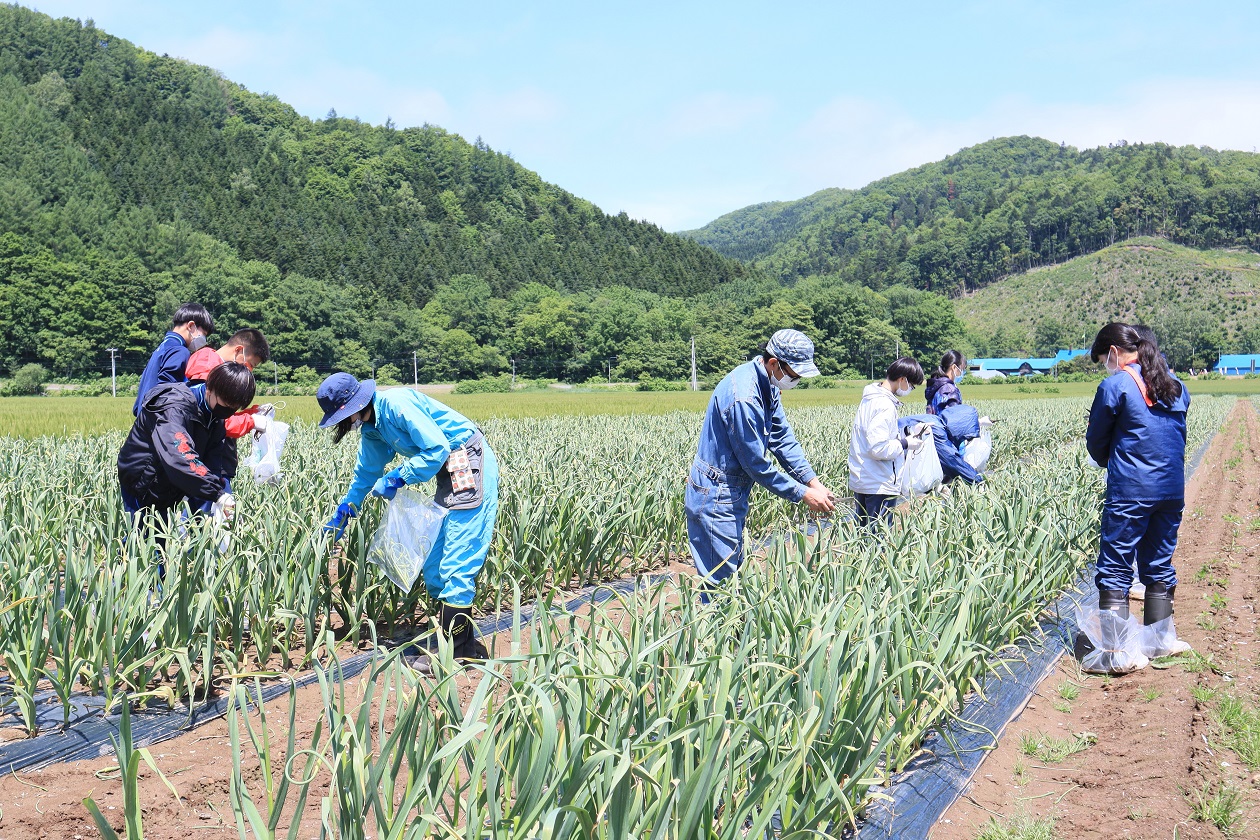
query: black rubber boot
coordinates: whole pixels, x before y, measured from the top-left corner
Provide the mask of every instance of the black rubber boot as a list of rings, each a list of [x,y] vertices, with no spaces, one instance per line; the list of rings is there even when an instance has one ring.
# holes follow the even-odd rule
[[[452,643],[454,657],[457,662],[464,663],[488,659],[488,652],[482,643],[476,636],[470,608],[455,607],[443,604],[439,616],[439,625],[446,636]],[[411,661],[411,667],[420,673],[430,677],[433,673],[432,654],[425,653]]]
[[[1176,585],[1170,587],[1162,583],[1154,583],[1147,587],[1143,615],[1143,624],[1148,626],[1164,619],[1172,617],[1174,612],[1173,602]]]
[[[1129,618],[1128,592],[1123,590],[1099,590],[1099,610],[1117,613],[1123,619]],[[1077,631],[1074,640],[1074,654],[1078,662],[1083,661],[1084,657],[1095,650],[1094,646],[1083,632]]]

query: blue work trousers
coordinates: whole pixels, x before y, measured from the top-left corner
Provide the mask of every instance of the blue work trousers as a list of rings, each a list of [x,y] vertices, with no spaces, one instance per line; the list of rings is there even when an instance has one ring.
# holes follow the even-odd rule
[[[1099,590],[1127,591],[1132,584],[1133,566],[1136,561],[1139,579],[1146,587],[1158,582],[1170,587],[1176,585],[1177,577],[1172,561],[1184,506],[1184,498],[1156,501],[1107,501],[1104,505],[1101,524],[1100,545],[1095,582]]]
[[[738,570],[743,561],[743,539],[752,485],[751,479],[733,480],[721,471],[701,461],[695,461],[689,474],[685,499],[689,544],[698,573],[708,584],[715,585],[727,579]]]
[[[872,529],[880,522],[890,518],[895,507],[898,497],[893,495],[869,494],[854,493],[855,511],[858,525],[863,528]]]
[[[440,533],[423,567],[423,575],[428,595],[449,606],[463,608],[472,607],[475,597],[476,581],[486,561],[492,540],[498,507],[498,487],[499,475],[497,459],[487,443],[484,448],[482,465],[483,501],[477,508],[462,510],[450,510],[444,519]]]

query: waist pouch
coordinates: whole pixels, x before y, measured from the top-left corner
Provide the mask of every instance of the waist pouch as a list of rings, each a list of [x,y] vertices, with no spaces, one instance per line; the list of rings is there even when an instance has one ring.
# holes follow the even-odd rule
[[[481,432],[477,432],[459,448],[452,451],[451,455],[436,476],[436,488],[434,500],[440,506],[453,510],[475,509],[482,504],[484,491],[482,474],[484,443],[484,437]]]
[[[751,486],[754,482],[752,478],[745,473],[729,473],[698,458],[693,459],[692,469],[716,483],[742,487]]]

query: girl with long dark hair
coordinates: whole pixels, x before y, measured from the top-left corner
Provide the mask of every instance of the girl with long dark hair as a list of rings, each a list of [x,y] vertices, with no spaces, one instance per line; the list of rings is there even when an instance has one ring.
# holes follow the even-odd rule
[[[1184,457],[1189,393],[1170,371],[1151,335],[1124,323],[1109,323],[1100,330],[1090,351],[1095,362],[1103,362],[1111,375],[1099,385],[1090,413],[1086,442],[1090,456],[1107,470],[1107,489],[1104,504],[1095,582],[1099,592],[1099,608],[1127,619],[1129,593],[1135,560],[1139,578],[1146,588],[1143,616],[1145,626],[1172,617],[1177,577],[1172,561],[1184,504]],[[1183,642],[1177,642],[1177,651],[1190,648]]]
[[[944,353],[938,366],[928,377],[925,393],[928,414],[938,415],[945,409],[953,405],[962,404],[962,398],[957,383],[967,372],[967,359],[961,352],[956,350],[949,350]]]

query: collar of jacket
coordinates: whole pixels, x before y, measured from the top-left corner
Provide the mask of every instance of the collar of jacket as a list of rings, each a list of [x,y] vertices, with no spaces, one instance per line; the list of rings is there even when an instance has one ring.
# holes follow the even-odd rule
[[[212,411],[208,403],[205,383],[188,386],[196,399],[199,410],[199,421],[208,426],[213,417]]]
[[[758,355],[754,360],[754,366],[757,373],[757,378],[758,386],[764,398],[768,400],[772,395],[770,391],[771,385],[770,378],[762,357]]]

